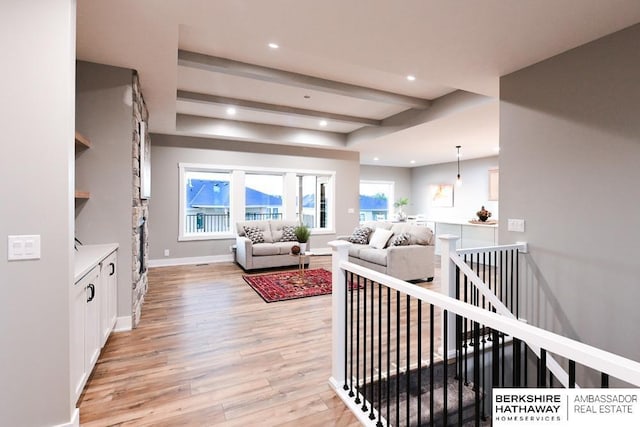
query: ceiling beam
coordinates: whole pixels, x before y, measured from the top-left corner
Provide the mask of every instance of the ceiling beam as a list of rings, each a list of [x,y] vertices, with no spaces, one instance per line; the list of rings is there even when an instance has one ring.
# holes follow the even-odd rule
[[[381,120],[372,119],[359,117],[298,108],[274,104],[263,103],[235,98],[225,97],[194,92],[179,90],[177,92],[177,101],[192,102],[207,104],[225,105],[239,107],[255,111],[273,113],[277,113],[323,119],[352,124],[371,126],[380,126],[382,122]]]
[[[270,82],[340,95],[354,98],[419,109],[427,109],[431,104],[429,100],[394,93],[310,76],[306,75],[213,56],[182,50],[178,50],[178,65],[193,68]]]

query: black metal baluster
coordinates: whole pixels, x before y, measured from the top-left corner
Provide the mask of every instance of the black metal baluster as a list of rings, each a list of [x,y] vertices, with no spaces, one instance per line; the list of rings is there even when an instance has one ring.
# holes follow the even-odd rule
[[[448,311],[443,309],[443,316],[442,320],[443,324],[443,355],[444,359],[443,368],[443,425],[446,426],[448,425],[448,399],[447,395],[448,385],[448,330]]]
[[[345,321],[344,332],[344,374],[345,382],[343,386],[343,390],[348,390],[349,386],[347,385],[348,373],[348,319],[349,319],[348,306],[349,285],[348,275],[345,275],[345,288],[344,317]]]
[[[418,318],[417,333],[418,337],[417,348],[418,374],[418,383],[417,388],[418,392],[417,409],[417,421],[419,426],[422,422],[422,413],[421,415],[422,407],[422,300],[418,299],[418,312],[417,314]]]
[[[434,305],[430,304],[430,317],[429,336],[430,346],[429,355],[430,359],[429,366],[430,375],[429,394],[430,422],[430,426],[433,427],[434,425],[434,382],[435,378],[434,367],[434,355],[435,351],[434,336],[435,323],[434,316]]]
[[[456,376],[455,378],[459,380],[460,384],[462,384],[462,375],[457,374],[461,371],[462,363],[462,341],[463,343],[462,334],[462,318],[460,315],[456,315]],[[456,278],[455,299],[460,301],[460,270],[458,266],[456,266]]]
[[[370,397],[371,406],[370,410],[369,419],[373,420],[375,419],[374,408],[374,403],[375,401],[373,397],[374,389],[374,361],[375,333],[374,329],[375,323],[375,309],[374,311],[375,305],[374,299],[375,287],[375,283],[372,279],[371,284],[371,321],[370,332],[371,336],[370,355]]]
[[[387,424],[391,423],[390,422],[390,403],[391,397],[390,392],[391,370],[390,372],[391,342],[391,288],[387,288],[387,335],[386,333],[387,341],[387,350],[386,383],[386,414]]]
[[[601,388],[609,388],[609,375],[605,373],[602,373],[601,376]]]
[[[509,252],[511,252],[511,276],[510,280],[511,292],[511,299],[510,310],[513,314],[514,312],[514,265],[514,261],[515,249]]]
[[[513,366],[513,383],[514,387],[520,387],[520,374],[521,376],[520,368],[521,356],[520,352],[521,348],[521,341],[514,337],[513,340],[513,357],[514,361]]]
[[[520,303],[519,296],[519,277],[520,279],[519,272],[519,251],[517,250],[515,251],[516,257],[516,278],[515,276],[516,284],[516,318],[519,319],[519,301]]]
[[[400,291],[396,291],[396,423],[394,424],[399,425],[400,421],[400,362],[401,340],[401,320],[400,307],[401,301]]]
[[[407,425],[411,425],[410,408],[410,395],[411,397],[410,388],[411,387],[410,380],[410,342],[411,338],[410,329],[411,324],[410,317],[410,303],[411,299],[410,295],[406,295],[406,414],[407,418],[406,419]]]
[[[479,427],[481,418],[480,405],[480,357],[479,350],[480,352],[479,337],[480,334],[478,322],[473,321],[473,330],[474,340],[476,343],[474,350],[474,385],[473,389],[475,393],[475,425]]]
[[[538,388],[546,388],[546,353],[547,353],[545,349],[541,349],[540,352],[540,357],[538,363]]]
[[[359,379],[360,367],[360,296],[361,276],[358,275],[357,282],[357,287],[356,326],[356,388],[357,390],[355,402],[357,404],[361,404],[360,395],[360,383]]]
[[[349,396],[354,398],[353,383],[354,374],[353,371],[353,363],[354,359],[353,352],[354,342],[353,344],[354,337],[354,333],[353,329],[354,325],[354,321],[353,317],[354,313],[353,309],[354,307],[354,295],[355,293],[353,289],[354,278],[352,277],[354,276],[353,272],[350,272],[350,284],[351,288],[350,297],[350,364],[349,387]]]
[[[524,388],[527,388],[529,383],[528,378],[528,346],[525,341],[524,346],[523,358],[524,362]]]
[[[576,370],[575,361],[571,360],[569,360],[569,388],[575,388]]]
[[[499,332],[495,329],[491,331],[493,335],[492,358],[492,384],[493,388],[497,388],[499,386],[500,378],[500,370],[499,355],[500,357],[499,348]]]
[[[468,375],[468,339],[468,319],[465,318],[463,324],[464,331],[463,332],[463,348],[464,356],[463,354],[464,370],[464,385],[469,386]],[[468,301],[468,277],[464,274],[464,302],[467,303]],[[467,256],[465,253],[465,263]]]
[[[363,294],[363,377],[362,392],[363,398],[361,410],[364,412],[368,411],[367,402],[366,404],[368,398],[367,394],[367,285],[368,279],[364,277]]]
[[[382,420],[381,422],[382,414],[382,374],[383,370],[382,365],[382,354],[383,350],[382,339],[382,298],[383,300],[382,284],[378,282],[378,347],[379,345],[378,354],[378,403],[377,407],[378,411],[378,420],[377,425],[378,427],[382,426]]]

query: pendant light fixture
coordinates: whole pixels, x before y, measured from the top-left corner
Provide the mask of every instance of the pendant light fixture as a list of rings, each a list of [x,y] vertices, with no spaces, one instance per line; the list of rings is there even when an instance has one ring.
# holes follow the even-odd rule
[[[457,175],[456,186],[460,187],[462,184],[462,182],[460,172],[460,150],[461,146],[459,145],[456,146],[457,152]]]

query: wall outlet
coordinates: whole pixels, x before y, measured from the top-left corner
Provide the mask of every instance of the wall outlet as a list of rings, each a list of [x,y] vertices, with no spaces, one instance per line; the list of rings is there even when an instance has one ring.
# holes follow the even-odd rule
[[[508,219],[508,231],[517,232],[524,232],[525,230],[525,220],[523,219]]]
[[[170,255],[170,251],[169,249],[165,249],[164,251],[164,255],[165,257],[169,257]]]

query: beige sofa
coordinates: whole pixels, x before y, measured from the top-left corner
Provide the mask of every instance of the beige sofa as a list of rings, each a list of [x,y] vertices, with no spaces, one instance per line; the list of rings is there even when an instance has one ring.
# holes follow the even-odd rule
[[[423,280],[432,281],[434,274],[434,263],[435,239],[432,230],[425,226],[411,224],[402,222],[398,223],[384,222],[365,222],[359,227],[367,227],[372,230],[365,243],[353,243],[354,235],[348,236],[339,236],[338,239],[352,241],[352,245],[349,248],[349,261],[402,280]],[[377,228],[390,231],[391,235],[383,248],[371,246],[371,240]],[[404,244],[396,246],[392,244],[396,238],[403,240]]]
[[[243,269],[248,270],[298,265],[298,257],[291,255],[291,247],[299,244],[291,235],[291,229],[298,225],[298,221],[276,220],[265,220],[261,221],[242,221],[236,223],[237,236],[236,243],[235,260]],[[246,232],[246,227],[250,227],[250,237]],[[251,234],[251,229],[259,231]],[[307,251],[310,246],[310,240],[307,244]],[[259,242],[261,234],[263,242]],[[287,227],[289,233],[284,232]],[[256,242],[252,241],[252,236]]]

